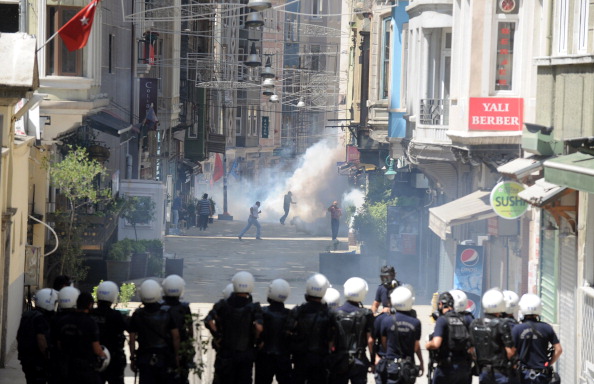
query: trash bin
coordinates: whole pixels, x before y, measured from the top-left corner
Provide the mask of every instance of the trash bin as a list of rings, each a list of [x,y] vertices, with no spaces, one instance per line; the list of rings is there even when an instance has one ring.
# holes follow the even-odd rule
[[[182,258],[166,258],[165,261],[165,276],[167,276],[173,274],[180,275],[178,276],[183,277],[183,265],[184,259]]]

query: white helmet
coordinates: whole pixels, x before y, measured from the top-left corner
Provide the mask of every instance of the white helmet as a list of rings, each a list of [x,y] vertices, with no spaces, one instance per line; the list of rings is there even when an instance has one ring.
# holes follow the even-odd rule
[[[468,299],[466,293],[461,290],[455,289],[449,291],[452,296],[454,300],[454,310],[459,313],[463,312],[466,310],[468,303]]]
[[[523,315],[541,315],[542,309],[542,303],[541,299],[537,294],[527,293],[522,296],[519,302],[519,306],[521,311]]]
[[[363,279],[358,277],[352,277],[347,280],[343,285],[344,289],[344,296],[346,300],[356,302],[360,302],[364,301],[368,291],[368,286],[367,282]]]
[[[490,289],[483,295],[482,300],[482,304],[484,312],[488,314],[492,314],[501,313],[505,312],[505,302],[503,294],[500,290],[496,289]]]
[[[58,294],[58,307],[61,309],[71,309],[76,308],[76,302],[80,293],[78,289],[71,286],[66,286],[61,289]]]
[[[58,300],[58,293],[56,290],[49,288],[45,288],[36,292],[34,299],[36,307],[49,311],[55,311],[56,308],[56,304]]]
[[[311,276],[311,277],[306,280],[306,295],[313,297],[321,298],[325,295],[326,291],[330,286],[328,279],[323,275],[318,273]]]
[[[331,287],[327,288],[326,292],[322,299],[322,303],[326,303],[328,307],[332,309],[338,307],[340,303],[340,298],[341,296],[339,291],[334,288]]]
[[[139,297],[143,303],[156,303],[160,301],[162,297],[162,289],[160,285],[157,281],[151,279],[147,279],[140,285],[139,290]]]
[[[223,299],[225,299],[225,300],[229,298],[233,292],[233,285],[234,284],[230,283],[223,289],[222,293],[223,295]]]
[[[505,290],[501,293],[503,293],[506,307],[505,312],[512,315],[514,314],[518,306],[519,300],[519,296],[514,292],[509,290]]]
[[[119,295],[119,291],[118,287],[114,282],[110,281],[103,281],[98,285],[97,290],[97,300],[108,301],[106,302],[115,303]]]
[[[106,359],[102,361],[101,366],[97,367],[95,371],[102,372],[109,366],[111,359],[111,355],[108,349],[103,345],[101,345],[101,347],[106,356]]]
[[[246,271],[239,271],[232,277],[231,281],[233,285],[233,291],[236,293],[251,293],[254,288],[254,278],[252,274]]]
[[[411,290],[404,286],[400,286],[395,289],[390,295],[391,304],[394,309],[398,311],[410,311],[414,303],[415,299]]]
[[[288,297],[290,293],[290,286],[288,282],[283,279],[275,279],[269,284],[267,298],[279,302],[285,302]]]
[[[173,297],[181,297],[183,294],[185,286],[185,280],[178,275],[173,274],[168,276],[162,281],[162,285],[163,291],[164,296]]]

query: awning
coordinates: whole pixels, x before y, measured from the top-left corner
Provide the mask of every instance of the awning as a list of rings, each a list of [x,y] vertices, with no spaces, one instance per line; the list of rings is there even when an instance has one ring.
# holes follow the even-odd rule
[[[119,137],[121,133],[128,128],[131,128],[131,124],[122,120],[119,118],[105,111],[101,111],[96,114],[92,115],[87,118],[87,123],[93,128],[110,135],[114,136]]]
[[[505,164],[498,167],[497,170],[500,174],[520,180],[528,176],[533,173],[542,170],[543,162],[549,157],[535,156],[531,156],[526,158],[517,158]]]
[[[566,187],[550,183],[543,178],[536,180],[535,184],[518,193],[518,196],[529,203],[536,206],[541,207],[556,199],[561,193],[567,189]]]
[[[429,208],[429,228],[441,238],[445,240],[448,234],[451,234],[451,227],[457,225],[478,221],[497,216],[490,204],[490,191],[482,191],[480,190],[438,207]]]
[[[572,154],[553,158],[544,162],[544,175],[547,182],[574,189],[590,193],[594,193],[594,156],[585,153],[577,152]]]

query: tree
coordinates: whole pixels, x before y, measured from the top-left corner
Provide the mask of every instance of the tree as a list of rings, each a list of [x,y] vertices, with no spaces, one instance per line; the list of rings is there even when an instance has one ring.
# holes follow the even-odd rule
[[[138,241],[137,233],[136,224],[149,224],[155,217],[156,204],[149,196],[126,196],[124,206],[121,216],[124,219],[133,226],[136,241]]]
[[[78,243],[80,226],[75,226],[77,211],[86,206],[91,206],[101,201],[111,200],[111,190],[97,188],[100,177],[106,174],[106,169],[97,161],[89,158],[85,148],[68,146],[69,151],[62,161],[48,166],[52,185],[59,190],[59,194],[66,199],[66,211],[62,213],[65,226],[60,243],[60,258],[57,264],[50,267],[50,271],[59,264],[61,274],[67,274],[76,279],[84,279],[86,272],[82,267],[81,257],[83,253]]]

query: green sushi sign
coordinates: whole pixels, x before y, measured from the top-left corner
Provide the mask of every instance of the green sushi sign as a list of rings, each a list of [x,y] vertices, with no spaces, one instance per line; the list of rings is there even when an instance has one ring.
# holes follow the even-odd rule
[[[517,195],[524,190],[524,186],[519,183],[511,181],[505,181],[497,184],[491,192],[490,199],[491,205],[495,213],[499,216],[505,219],[515,219],[523,215],[526,211],[528,207],[528,203]]]

